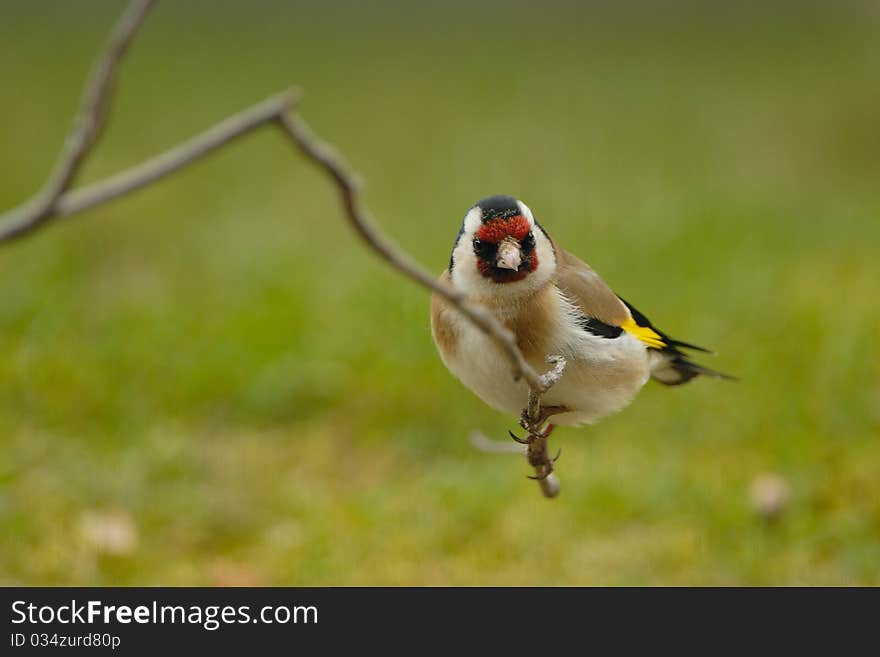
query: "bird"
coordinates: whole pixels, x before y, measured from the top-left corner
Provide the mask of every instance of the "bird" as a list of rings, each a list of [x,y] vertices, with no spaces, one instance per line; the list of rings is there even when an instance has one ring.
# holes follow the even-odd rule
[[[590,266],[555,242],[525,203],[508,195],[494,195],[478,201],[466,212],[440,282],[461,292],[467,299],[487,307],[501,324],[511,331],[525,360],[537,370],[546,369],[547,355],[560,355],[567,361],[563,376],[542,398],[542,406],[553,409],[551,429],[556,426],[577,426],[593,423],[628,406],[650,378],[667,386],[678,386],[700,376],[728,379],[735,378],[694,363],[688,352],[711,352],[707,349],[669,337],[632,305],[616,294]],[[528,402],[528,383],[512,378],[507,359],[494,341],[471,322],[446,298],[434,291],[431,300],[431,330],[440,358],[450,372],[492,409],[517,417]]]

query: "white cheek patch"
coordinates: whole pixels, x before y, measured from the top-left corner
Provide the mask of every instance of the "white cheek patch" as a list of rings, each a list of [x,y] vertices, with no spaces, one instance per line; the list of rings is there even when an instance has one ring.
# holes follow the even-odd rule
[[[525,216],[528,221],[530,226],[534,228],[535,222],[534,217],[531,210],[526,204],[521,201],[517,201],[517,203],[523,216]]]
[[[475,206],[469,210],[463,221],[464,231],[462,238],[467,237],[472,239],[481,225],[482,215],[482,210],[477,206]]]
[[[552,245],[541,229],[537,228],[533,232],[535,240],[535,247],[539,265],[538,266],[539,271],[545,265],[552,265],[551,269],[555,272],[556,262],[556,257]]]
[[[453,254],[454,267],[451,273],[452,283],[461,289],[473,292],[482,291],[484,287],[488,288],[489,283],[478,270],[476,257],[473,251],[471,239],[463,235]]]
[[[454,283],[463,283],[463,272],[467,269],[476,269],[476,258],[473,252],[472,241],[481,224],[482,213],[480,208],[476,206],[468,211],[464,218],[462,232],[452,254],[452,260],[453,268],[451,274]]]
[[[519,207],[521,212],[527,219],[531,228],[535,238],[536,250],[539,262],[539,270],[543,264],[553,263],[552,271],[555,271],[556,260],[554,251],[552,245],[546,236],[542,228],[538,227],[531,209],[522,201],[516,201]]]

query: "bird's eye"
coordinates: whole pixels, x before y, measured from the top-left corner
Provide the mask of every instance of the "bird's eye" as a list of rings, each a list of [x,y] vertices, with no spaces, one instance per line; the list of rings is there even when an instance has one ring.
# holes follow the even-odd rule
[[[523,252],[528,252],[532,250],[535,246],[535,239],[533,233],[530,232],[522,241],[522,248]]]
[[[497,251],[497,245],[493,243],[476,238],[473,239],[473,246],[474,252],[479,259],[486,260],[491,260],[495,255]]]

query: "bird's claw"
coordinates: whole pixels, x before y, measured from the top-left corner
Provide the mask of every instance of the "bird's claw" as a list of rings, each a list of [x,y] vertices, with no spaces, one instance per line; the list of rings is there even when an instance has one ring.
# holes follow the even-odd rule
[[[526,445],[529,444],[527,440],[519,437],[510,430],[508,430],[508,432],[511,438],[516,442],[520,444]]]

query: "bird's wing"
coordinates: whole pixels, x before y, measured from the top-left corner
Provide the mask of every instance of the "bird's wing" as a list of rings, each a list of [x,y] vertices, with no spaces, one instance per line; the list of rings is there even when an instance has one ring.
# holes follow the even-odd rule
[[[619,298],[591,267],[572,254],[557,246],[557,285],[562,292],[581,312],[583,316],[579,322],[584,329],[596,335],[609,338],[616,338],[624,331],[636,337],[651,348],[662,349],[665,345],[661,335],[647,323],[641,324],[637,321],[629,306]]]
[[[557,285],[562,292],[584,315],[580,322],[584,329],[594,334],[610,338],[617,337],[624,331],[633,335],[652,348],[661,349],[665,346],[662,336],[651,327],[649,323],[639,324],[629,306],[619,298],[592,268],[575,256],[557,246]]]
[[[586,316],[610,326],[621,327],[627,320],[632,319],[631,313],[624,302],[620,299],[591,267],[572,254],[556,245],[557,269],[557,285],[567,298],[577,306]]]
[[[574,255],[557,246],[557,285],[569,300],[573,302],[584,315],[586,319],[581,322],[586,330],[607,337],[615,337],[624,331],[637,338],[650,348],[660,350],[673,346],[674,342],[657,329],[640,313],[616,295],[594,270]]]
[[[615,338],[625,332],[639,339],[654,354],[651,374],[653,378],[666,385],[680,385],[701,374],[728,379],[735,378],[691,362],[682,349],[690,349],[708,352],[704,348],[673,339],[652,325],[651,321],[633,306],[616,295],[590,267],[575,256],[556,246],[558,272],[556,284],[565,296],[584,314],[579,323],[584,330],[603,337]]]

